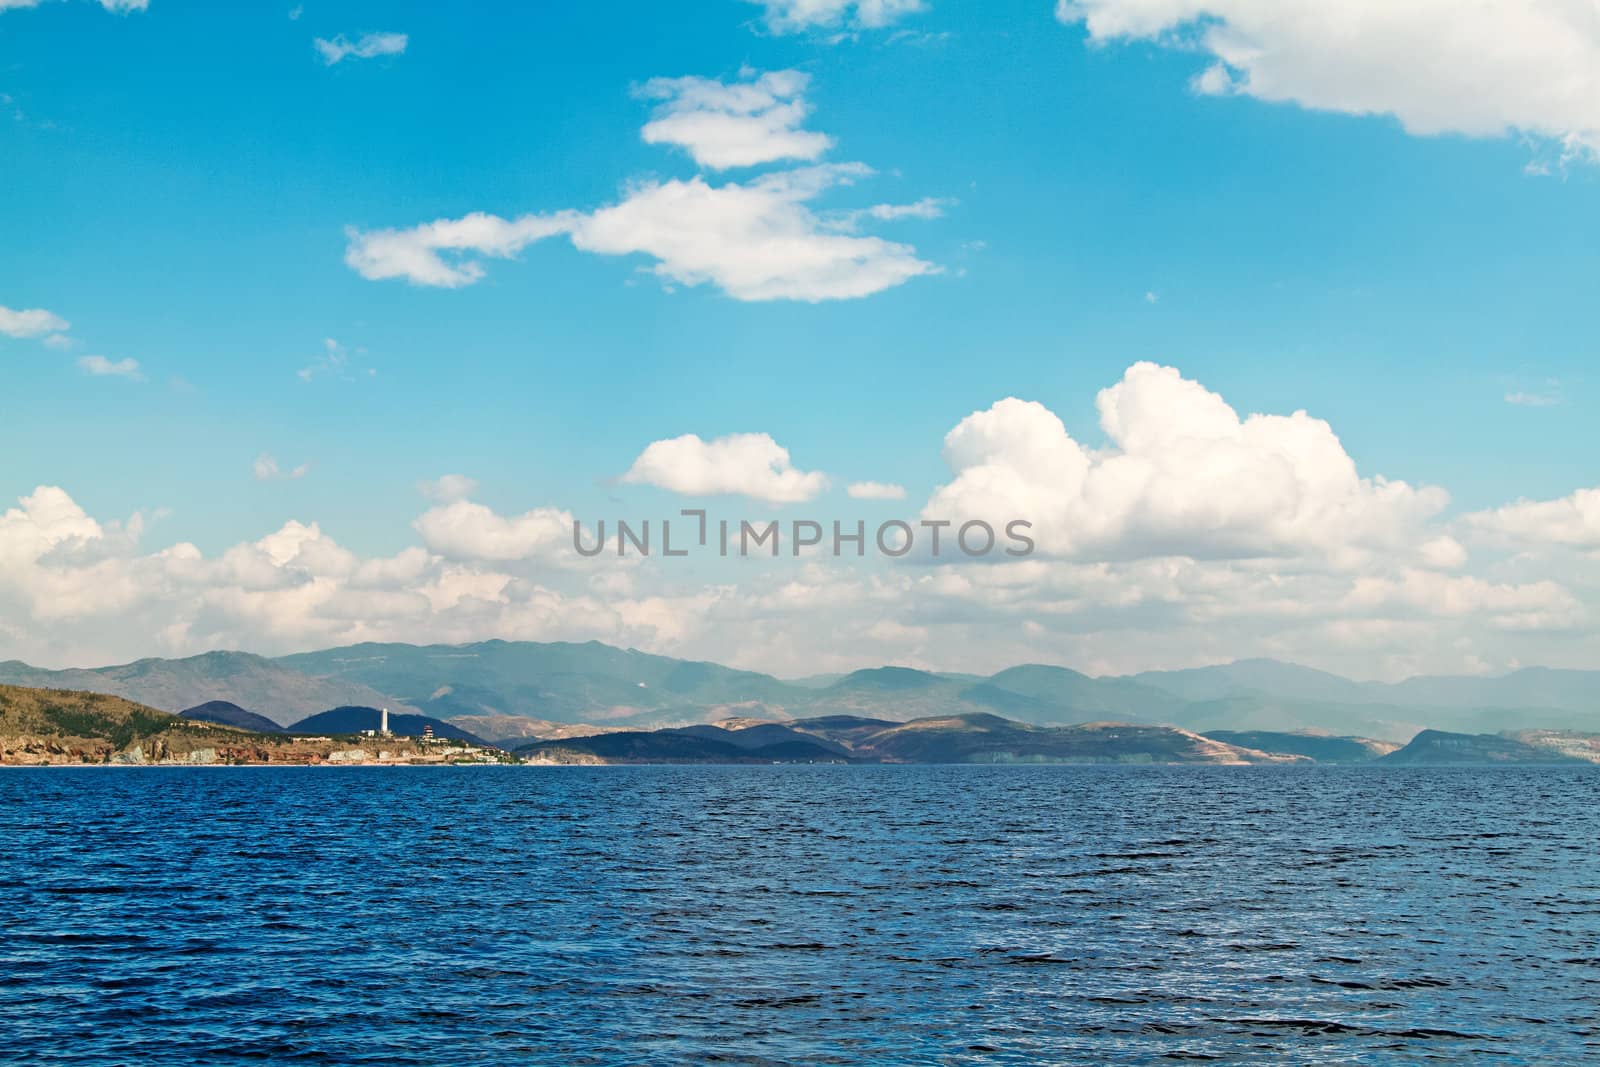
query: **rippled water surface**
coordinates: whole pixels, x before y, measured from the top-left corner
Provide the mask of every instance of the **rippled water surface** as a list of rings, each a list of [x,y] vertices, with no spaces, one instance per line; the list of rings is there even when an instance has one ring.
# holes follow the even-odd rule
[[[1600,768],[1393,768],[778,767],[57,769],[0,771],[0,1060],[79,1064],[289,1062],[414,1064],[851,1063],[1438,1062],[1574,1064],[1600,1053]]]

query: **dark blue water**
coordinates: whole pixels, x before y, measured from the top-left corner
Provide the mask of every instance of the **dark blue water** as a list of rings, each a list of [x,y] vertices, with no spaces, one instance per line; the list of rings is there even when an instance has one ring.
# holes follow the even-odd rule
[[[1212,1058],[1229,1063],[1576,1063],[1600,1052],[1600,769],[911,767],[515,768],[60,769],[0,771],[0,1060],[70,1064],[298,1062],[412,1064],[1140,1063]]]

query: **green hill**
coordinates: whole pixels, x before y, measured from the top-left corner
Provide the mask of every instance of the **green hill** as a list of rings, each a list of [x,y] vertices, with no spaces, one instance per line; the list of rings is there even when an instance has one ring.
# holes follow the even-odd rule
[[[187,759],[195,753],[215,752],[219,744],[239,743],[262,736],[231,727],[187,720],[113,695],[80,691],[28,688],[0,684],[0,763],[148,762]]]

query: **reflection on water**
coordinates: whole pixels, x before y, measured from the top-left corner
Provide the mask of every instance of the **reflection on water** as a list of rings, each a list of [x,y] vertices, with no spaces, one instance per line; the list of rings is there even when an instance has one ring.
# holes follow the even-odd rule
[[[17,770],[0,773],[0,1059],[90,1064],[280,1061],[405,1064],[842,1063],[1446,1062],[1575,1063],[1600,1052],[1600,768],[884,767]]]

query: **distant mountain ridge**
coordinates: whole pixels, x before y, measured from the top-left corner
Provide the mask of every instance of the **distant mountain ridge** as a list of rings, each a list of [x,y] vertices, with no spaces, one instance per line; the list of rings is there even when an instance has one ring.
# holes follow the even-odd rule
[[[653,731],[630,731],[562,741],[542,741],[518,750],[521,755],[542,761],[619,763],[866,762],[959,764],[972,763],[1177,763],[1254,764],[1295,763],[1307,757],[1262,752],[1222,743],[1175,727],[1093,722],[1074,726],[1036,726],[982,713],[892,723],[849,716],[831,716],[730,729],[715,725]]]
[[[386,704],[396,711],[397,702],[366,686],[336,677],[308,675],[255,654],[232,651],[216,651],[179,659],[148,658],[125,664],[89,669],[45,670],[16,661],[0,662],[0,684],[106,693],[172,713],[217,699],[254,710],[281,726],[334,706],[350,704]]]
[[[743,764],[764,763],[1302,765],[1321,763],[1382,765],[1600,765],[1600,734],[1551,730],[1471,734],[1424,729],[1403,747],[1368,739],[1266,731],[1202,735],[1176,726],[1101,721],[1067,725],[1033,725],[982,712],[899,721],[834,714],[775,723],[742,717],[682,727],[609,731],[540,739],[516,749],[527,762],[550,764]],[[107,694],[0,685],[0,764],[372,764],[518,761],[445,722],[411,714],[390,715],[388,733],[366,737],[382,722],[379,708],[343,706],[309,717],[287,731],[258,732],[201,718],[251,714],[221,702],[191,709],[193,717],[176,716]]]
[[[1069,725],[1101,720],[1179,727],[1206,735],[1220,731],[1312,732],[1403,742],[1427,728],[1472,734],[1525,729],[1600,730],[1600,672],[1529,668],[1496,678],[1418,678],[1399,683],[1358,682],[1303,666],[1258,659],[1208,667],[1097,678],[1059,666],[1025,663],[984,677],[892,665],[793,681],[705,662],[688,661],[597,643],[488,641],[463,645],[360,644],[269,659],[243,652],[217,652],[176,660],[149,659],[112,667],[50,671],[14,661],[0,664],[0,683],[82,689],[110,693],[173,712],[217,700],[252,710],[282,727],[335,707],[389,707],[392,715],[421,714],[497,743],[521,744],[571,733],[693,725],[733,718],[773,722],[841,715],[895,721],[989,713],[1037,725]]]
[[[1128,680],[1159,688],[1192,702],[1257,694],[1346,705],[1371,704],[1410,708],[1538,708],[1584,713],[1600,711],[1600,672],[1532,667],[1497,676],[1424,676],[1393,683],[1352,681],[1323,671],[1278,661],[1255,659],[1208,667],[1171,671],[1157,671],[1125,676]]]

